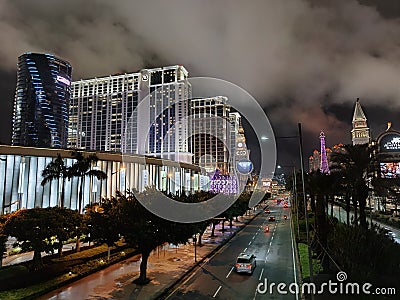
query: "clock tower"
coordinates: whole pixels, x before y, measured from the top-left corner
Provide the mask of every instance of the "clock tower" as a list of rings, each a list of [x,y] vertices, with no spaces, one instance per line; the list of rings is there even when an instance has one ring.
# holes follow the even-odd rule
[[[352,124],[352,128],[351,132],[352,136],[352,141],[353,145],[360,144],[368,144],[370,141],[370,133],[369,129],[367,125],[367,118],[366,118],[359,101],[359,97],[357,99],[353,116]]]

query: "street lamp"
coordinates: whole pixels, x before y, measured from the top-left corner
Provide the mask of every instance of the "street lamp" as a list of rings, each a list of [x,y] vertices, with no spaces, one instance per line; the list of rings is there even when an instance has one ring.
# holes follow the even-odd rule
[[[193,235],[194,250],[195,258],[195,262],[197,262],[197,251],[196,247],[197,241],[197,234]]]
[[[167,178],[168,176],[167,181],[167,194],[172,193],[172,188],[171,183],[173,174],[170,172],[169,171]]]

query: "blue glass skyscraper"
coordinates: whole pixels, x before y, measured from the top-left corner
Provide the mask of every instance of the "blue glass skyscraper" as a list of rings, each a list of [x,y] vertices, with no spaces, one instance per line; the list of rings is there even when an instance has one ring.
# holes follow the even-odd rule
[[[25,53],[19,57],[18,61],[17,82],[14,106],[13,122],[12,145],[42,147],[67,148],[68,128],[68,119],[69,103],[71,91],[71,75],[72,69],[69,63],[54,56],[49,54]]]

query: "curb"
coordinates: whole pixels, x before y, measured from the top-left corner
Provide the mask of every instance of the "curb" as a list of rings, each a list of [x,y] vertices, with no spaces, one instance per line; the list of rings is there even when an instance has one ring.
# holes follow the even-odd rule
[[[298,244],[296,236],[296,232],[293,233],[295,234],[293,234],[295,238],[293,242],[294,243],[294,247],[296,263],[298,267],[297,271],[297,275],[299,279],[299,286],[301,286],[303,282],[302,271],[302,266],[300,262],[299,252],[298,248]],[[300,298],[303,300],[305,300],[306,299],[304,294],[303,294],[300,289]],[[292,219],[291,217],[292,228],[293,230],[294,226],[293,217]],[[296,221],[297,222],[298,222],[297,218]]]
[[[224,240],[204,257],[186,270],[183,275],[168,285],[164,288],[152,295],[149,299],[165,299],[172,290],[189,276],[190,276],[193,271],[201,265],[205,263],[206,260],[212,256],[217,252],[224,246],[238,233],[250,223],[256,217],[262,212],[264,211],[264,207],[250,219],[246,222],[244,222],[244,226],[242,226],[232,234]]]

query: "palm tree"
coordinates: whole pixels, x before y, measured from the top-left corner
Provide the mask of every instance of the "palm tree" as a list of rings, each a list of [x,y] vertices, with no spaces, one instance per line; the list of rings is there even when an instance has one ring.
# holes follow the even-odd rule
[[[375,146],[369,146],[367,143],[362,145],[344,145],[344,151],[340,153],[333,153],[331,159],[335,163],[331,169],[332,171],[336,170],[340,170],[345,179],[352,187],[352,199],[355,210],[355,220],[357,224],[357,205],[358,203],[360,226],[367,229],[366,211],[365,211],[369,188],[368,180],[373,172],[375,171],[375,158],[374,154],[375,150]]]
[[[98,159],[95,153],[87,156],[84,156],[82,152],[74,151],[72,153],[72,157],[76,159],[76,162],[71,166],[71,170],[72,176],[80,178],[79,188],[78,203],[78,212],[82,214],[83,190],[84,184],[86,176],[95,176],[98,180],[102,180],[107,178],[106,173],[100,170],[96,170],[91,168],[97,163]],[[80,249],[80,236],[81,234],[79,229],[77,233],[76,248],[77,253]]]
[[[329,228],[327,220],[327,210],[326,210],[328,198],[332,191],[333,179],[332,175],[321,173],[319,169],[315,172],[311,172],[308,176],[308,180],[310,189],[312,189],[312,201],[315,201],[315,233],[314,238],[315,246],[317,253],[322,254],[327,246],[328,234]],[[325,271],[328,269],[328,261],[325,255],[322,258],[322,265]]]
[[[72,176],[80,178],[79,188],[78,203],[78,212],[82,214],[83,190],[86,176],[93,176],[100,180],[106,179],[107,177],[106,173],[100,170],[96,170],[91,168],[97,163],[98,159],[95,153],[87,156],[84,156],[82,152],[72,151],[72,156],[76,161],[71,168],[71,172]]]
[[[67,178],[71,178],[72,174],[71,171],[71,167],[66,166],[60,154],[57,154],[57,158],[53,161],[52,161],[43,169],[42,174],[43,179],[41,183],[42,186],[51,181],[57,179],[57,180],[61,179],[62,181],[61,193],[59,201],[59,207],[64,207],[65,189],[65,182]]]

